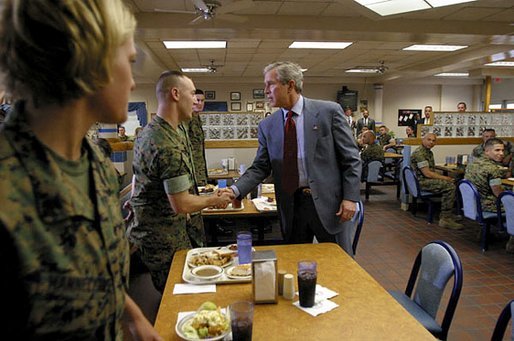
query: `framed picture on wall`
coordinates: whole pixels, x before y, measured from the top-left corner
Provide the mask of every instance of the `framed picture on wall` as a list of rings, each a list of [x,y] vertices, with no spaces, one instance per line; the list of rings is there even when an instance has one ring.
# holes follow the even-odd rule
[[[258,101],[256,102],[255,103],[255,108],[258,109],[264,109],[265,103],[262,101]]]
[[[206,91],[204,92],[205,96],[205,99],[208,100],[214,100],[216,96],[214,95],[216,95],[215,91]]]
[[[253,98],[256,99],[262,99],[266,98],[264,96],[264,89],[253,89]]]
[[[254,110],[254,103],[252,102],[247,102],[246,107],[246,111],[250,111],[249,112]]]
[[[240,101],[241,99],[241,93],[239,92],[232,92],[231,91],[230,96],[231,101]]]
[[[241,111],[241,102],[232,102],[231,105],[231,111]]]

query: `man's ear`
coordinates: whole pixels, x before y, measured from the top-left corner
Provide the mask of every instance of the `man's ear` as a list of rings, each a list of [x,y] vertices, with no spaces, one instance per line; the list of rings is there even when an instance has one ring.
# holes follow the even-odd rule
[[[293,91],[291,90],[296,90],[296,85],[294,80],[289,80],[288,85],[288,92]]]
[[[172,87],[169,91],[169,95],[172,100],[178,102],[180,97],[180,92],[178,88],[174,87]]]

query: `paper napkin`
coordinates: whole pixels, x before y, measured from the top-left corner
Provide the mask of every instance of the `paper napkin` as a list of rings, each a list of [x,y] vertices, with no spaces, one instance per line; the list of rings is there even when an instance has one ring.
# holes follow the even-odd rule
[[[321,314],[332,310],[338,307],[339,305],[331,301],[326,299],[321,299],[323,300],[319,300],[315,301],[315,303],[313,307],[305,308],[307,307],[301,307],[299,301],[294,302],[293,305],[306,312],[313,316],[317,316]]]
[[[216,286],[215,284],[205,285],[201,285],[185,284],[177,283],[174,287],[173,293],[174,295],[185,294],[206,293],[216,292]]]

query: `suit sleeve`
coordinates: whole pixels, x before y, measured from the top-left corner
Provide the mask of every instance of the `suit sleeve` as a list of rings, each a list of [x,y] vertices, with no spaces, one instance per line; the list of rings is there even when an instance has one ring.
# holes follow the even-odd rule
[[[356,202],[360,200],[360,187],[361,165],[361,161],[358,148],[350,130],[344,125],[343,113],[335,105],[335,109],[333,112],[333,118],[332,129],[336,154],[341,172],[341,179],[343,195],[343,199]]]

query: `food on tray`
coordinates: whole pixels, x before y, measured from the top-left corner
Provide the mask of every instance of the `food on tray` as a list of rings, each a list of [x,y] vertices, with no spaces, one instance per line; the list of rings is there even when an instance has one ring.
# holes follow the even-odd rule
[[[189,264],[193,266],[210,265],[225,266],[231,262],[234,254],[233,252],[219,252],[222,250],[215,250],[211,252],[207,252],[195,255],[192,256],[189,261]]]
[[[213,265],[202,265],[200,266],[194,267],[191,272],[192,275],[200,279],[206,279],[204,280],[214,279],[219,277],[223,274],[223,270],[224,269],[219,266]]]
[[[234,251],[237,251],[238,249],[237,244],[231,244],[227,246],[227,249]]]
[[[188,321],[183,325],[182,330],[185,336],[191,339],[202,339],[211,338],[222,335],[228,332],[230,324],[228,319],[214,303],[210,302],[204,302],[200,307],[196,314]]]
[[[209,184],[207,184],[207,185],[200,188],[199,191],[201,194],[210,193],[214,192],[215,190],[215,185]]]
[[[240,265],[234,266],[234,267],[230,269],[229,274],[232,277],[246,277],[251,276],[251,264],[242,264]]]
[[[211,175],[221,175],[228,174],[228,171],[224,169],[220,168],[211,168],[213,169],[208,169],[208,174]]]

